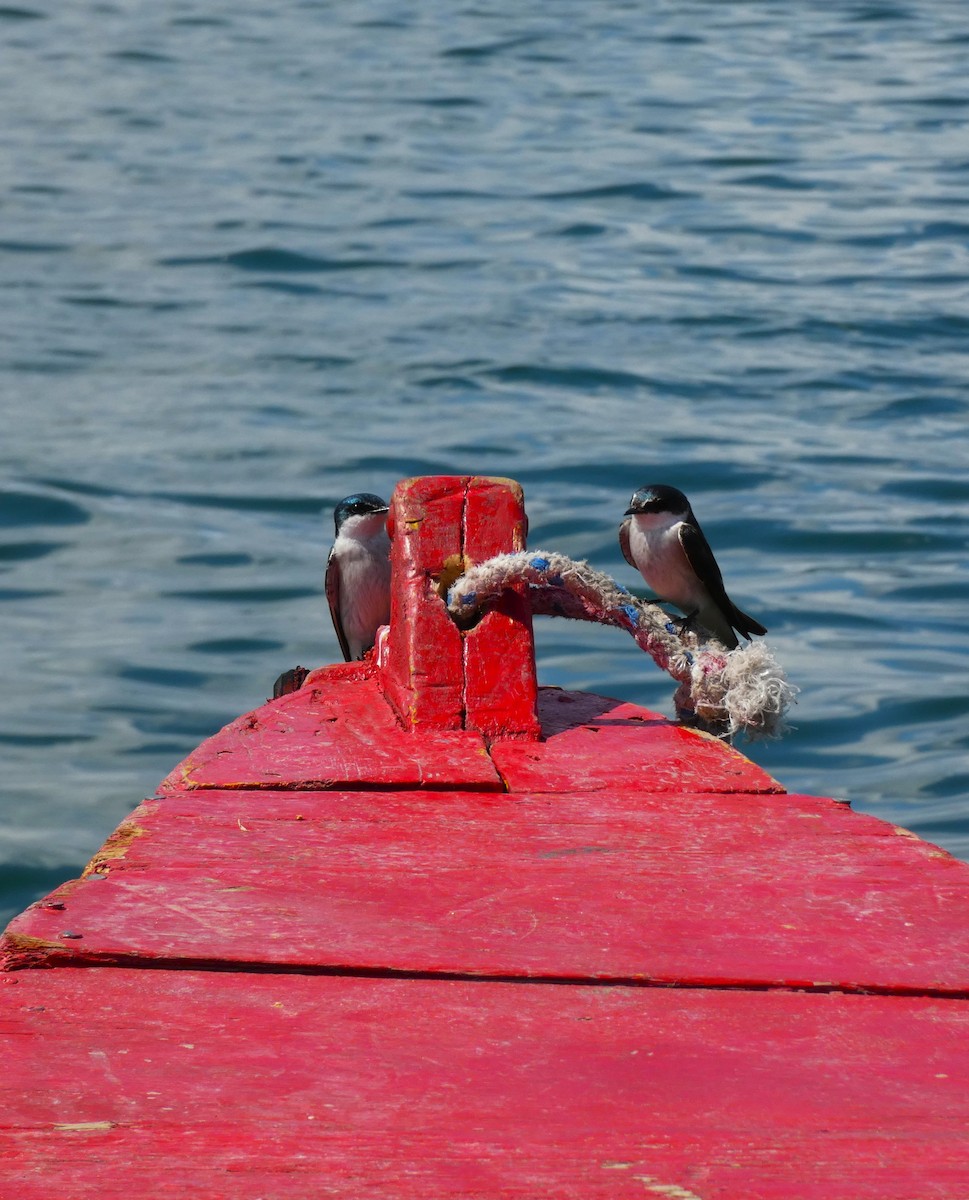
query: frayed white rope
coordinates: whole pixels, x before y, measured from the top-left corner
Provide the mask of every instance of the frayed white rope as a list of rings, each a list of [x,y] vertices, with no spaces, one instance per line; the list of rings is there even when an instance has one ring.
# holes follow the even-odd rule
[[[752,738],[779,737],[785,730],[785,713],[798,692],[787,680],[771,651],[762,643],[753,643],[729,651],[714,639],[701,638],[693,629],[684,628],[656,605],[637,599],[609,576],[564,555],[539,550],[500,555],[470,568],[451,585],[447,598],[449,612],[459,624],[468,625],[499,600],[504,590],[524,586],[533,614],[561,616],[618,626],[627,630],[642,649],[681,685],[673,699],[679,718],[723,734],[745,733]]]

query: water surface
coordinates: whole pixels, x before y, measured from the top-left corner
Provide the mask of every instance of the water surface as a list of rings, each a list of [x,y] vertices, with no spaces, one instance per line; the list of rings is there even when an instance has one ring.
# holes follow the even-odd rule
[[[264,698],[281,668],[332,661],[339,654],[320,592],[333,503],[353,489],[388,494],[398,478],[433,472],[507,474],[525,485],[533,545],[587,558],[628,585],[638,582],[620,556],[615,532],[631,490],[648,480],[673,483],[690,494],[737,602],[769,625],[771,645],[802,693],[787,740],[745,748],[789,789],[844,796],[969,858],[969,745],[966,612],[969,391],[969,30],[963,4],[571,3],[268,5],[252,2],[26,4],[0,9],[0,404],[0,589],[5,675],[1,698],[0,900],[4,917],[78,870],[117,822],[199,741]],[[672,686],[620,631],[542,620],[537,625],[541,682],[600,691],[671,712]]]

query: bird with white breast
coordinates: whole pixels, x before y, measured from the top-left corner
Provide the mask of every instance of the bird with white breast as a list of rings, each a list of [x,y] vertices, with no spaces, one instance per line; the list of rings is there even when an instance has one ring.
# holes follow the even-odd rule
[[[735,630],[746,638],[768,632],[763,625],[734,605],[726,593],[720,568],[685,495],[674,487],[662,484],[649,484],[637,489],[632,496],[619,531],[620,547],[625,558],[640,574],[660,600],[674,604],[685,613],[685,623],[694,620],[716,637],[727,649],[736,649],[739,643]]]
[[[325,590],[335,630],[345,661],[360,659],[373,647],[378,628],[390,622],[390,542],[387,530],[388,503],[372,493],[358,493],[346,497],[337,504],[334,512],[335,540],[328,557],[325,578]]]

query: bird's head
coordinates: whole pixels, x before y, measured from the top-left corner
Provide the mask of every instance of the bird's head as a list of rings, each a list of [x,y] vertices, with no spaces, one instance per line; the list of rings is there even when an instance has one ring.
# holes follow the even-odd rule
[[[346,497],[337,504],[334,511],[335,532],[338,536],[348,521],[352,527],[369,525],[367,518],[386,515],[389,510],[387,502],[377,495],[370,493],[357,493]],[[379,525],[380,521],[373,523]]]
[[[685,495],[673,486],[662,484],[647,484],[636,490],[632,495],[625,516],[635,516],[652,515],[685,518],[690,511],[690,505]]]

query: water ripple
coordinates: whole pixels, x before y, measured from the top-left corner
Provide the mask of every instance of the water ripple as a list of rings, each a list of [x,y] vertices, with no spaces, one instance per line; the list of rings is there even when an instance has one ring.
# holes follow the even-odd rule
[[[692,193],[645,181],[632,182],[584,188],[543,192],[538,193],[536,198],[554,201],[567,201],[578,200],[589,201],[619,199],[630,199],[640,202],[654,202],[688,198]]]
[[[329,258],[304,254],[275,247],[258,247],[222,255],[174,256],[159,259],[159,265],[167,267],[186,267],[216,265],[228,265],[245,271],[264,272],[289,272],[318,273],[380,269],[399,269],[405,267],[405,263],[388,259],[370,258]]]
[[[44,557],[64,547],[68,543],[62,542],[49,542],[29,541],[31,542],[0,543],[0,562],[27,561]]]
[[[63,498],[12,489],[8,490],[0,489],[0,527],[19,527],[37,525],[74,525],[87,522],[90,518],[89,512],[81,506]]]
[[[275,6],[103,5],[93,21],[77,6],[2,6],[5,189],[1,254],[10,284],[0,294],[4,421],[0,532],[5,682],[0,694],[5,786],[0,903],[74,873],[120,817],[206,735],[263,698],[282,667],[340,657],[321,591],[334,502],[355,489],[382,493],[408,475],[475,472],[516,477],[525,485],[534,540],[578,554],[635,586],[615,533],[631,489],[654,478],[690,494],[733,592],[771,627],[771,643],[801,690],[792,737],[752,753],[789,788],[851,793],[857,807],[912,824],[969,858],[964,677],[952,666],[969,650],[965,432],[969,415],[969,106],[962,7],[919,0],[859,0],[846,5],[652,5],[649,14],[623,0],[574,7],[501,2],[434,12],[383,4]],[[670,688],[616,632],[545,621],[537,639],[542,681],[669,707]],[[31,869],[5,888],[10,861]]]
[[[650,385],[645,378],[630,372],[588,367],[544,367],[526,364],[516,364],[480,372],[481,376],[505,383],[526,383],[555,388],[563,388],[588,391],[615,389],[640,389]]]

